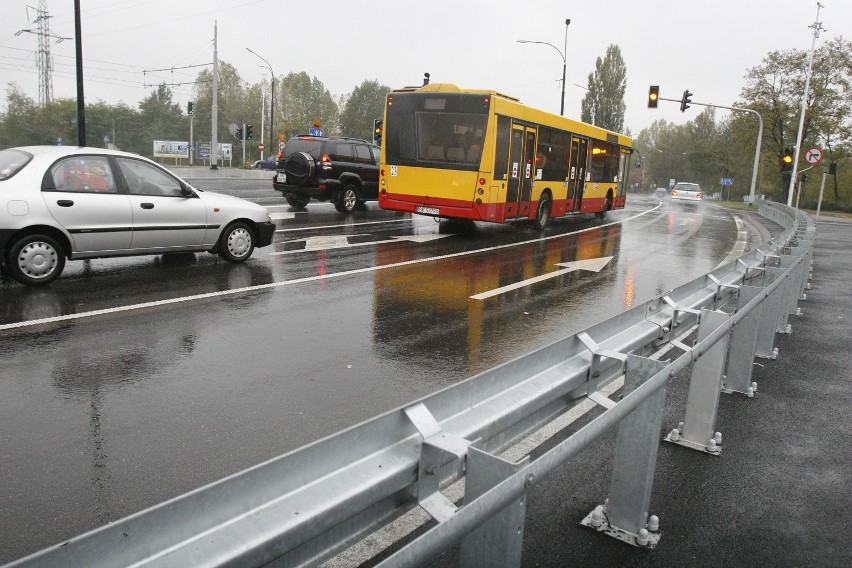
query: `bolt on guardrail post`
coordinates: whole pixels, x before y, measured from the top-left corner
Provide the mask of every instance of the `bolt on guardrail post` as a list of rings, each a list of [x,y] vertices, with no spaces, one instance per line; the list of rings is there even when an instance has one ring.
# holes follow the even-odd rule
[[[731,338],[731,346],[728,361],[727,371],[724,379],[722,392],[730,394],[735,392],[744,394],[752,398],[757,389],[757,384],[751,381],[754,361],[757,345],[757,338],[760,320],[762,316],[762,303],[754,309],[734,327]],[[738,293],[737,312],[741,310],[762,293],[762,287],[744,286],[739,287]]]
[[[604,505],[598,506],[582,520],[581,524],[633,545],[653,548],[659,540],[659,522],[655,515],[648,518],[648,513],[659,442],[665,391],[663,386],[619,423],[609,496]],[[633,355],[627,357],[623,396],[628,395],[667,366],[666,363]]]
[[[721,454],[721,435],[713,430],[715,424],[722,385],[722,381],[730,334],[726,334],[724,339],[718,341],[704,353],[694,354],[694,361],[691,375],[683,428],[677,427],[664,440],[715,455]],[[697,339],[699,343],[727,322],[729,317],[727,313],[702,309],[701,313]]]
[[[467,568],[486,566],[497,568],[508,568],[520,566],[522,549],[526,499],[524,495],[487,521],[463,539],[461,544],[460,567]],[[465,489],[465,503],[471,502],[527,465],[531,458],[527,456],[517,463],[509,462],[471,445],[468,450]]]

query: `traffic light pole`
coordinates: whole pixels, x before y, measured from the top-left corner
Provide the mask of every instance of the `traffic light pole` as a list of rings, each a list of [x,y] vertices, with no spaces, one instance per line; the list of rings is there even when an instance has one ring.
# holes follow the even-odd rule
[[[731,107],[719,105],[690,101],[690,105],[695,105],[714,108],[720,108],[735,111],[747,112],[752,114],[757,117],[759,124],[759,129],[756,144],[753,171],[750,188],[749,197],[749,202],[753,204],[755,197],[755,191],[762,139],[763,127],[763,120],[760,114],[756,110],[738,107]],[[658,100],[682,103],[682,99],[672,99],[660,97]]]

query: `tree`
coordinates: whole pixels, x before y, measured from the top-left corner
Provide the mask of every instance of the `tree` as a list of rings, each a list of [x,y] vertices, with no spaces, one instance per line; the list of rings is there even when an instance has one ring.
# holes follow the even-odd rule
[[[608,47],[604,58],[597,58],[594,72],[589,74],[588,81],[588,90],[581,103],[581,121],[619,132],[623,130],[626,106],[624,102],[624,96],[626,89],[626,66],[623,60],[620,49],[617,45],[613,44]]]
[[[802,146],[820,145],[830,149],[829,160],[836,158],[835,152],[842,156],[848,156],[852,138],[852,99],[849,94],[852,86],[852,60],[848,57],[852,49],[852,43],[838,37],[820,46],[814,53],[812,75],[805,105],[806,112],[802,132]],[[808,51],[789,50],[770,52],[758,66],[747,70],[746,84],[741,93],[742,102],[736,105],[751,108],[761,113],[766,125],[765,134],[768,148],[780,172],[780,158],[785,148],[795,146],[807,68]],[[836,182],[834,188],[835,197],[840,199]],[[784,201],[787,189],[786,184],[782,189]]]
[[[299,73],[291,73],[279,80],[280,89],[276,90],[276,125],[280,131],[284,131],[287,137],[306,133],[316,118],[323,128],[325,135],[336,135],[339,131],[339,109],[331,94],[320,80],[315,77],[311,78],[304,72]]]
[[[353,90],[341,106],[340,119],[341,133],[346,136],[372,140],[373,120],[382,118],[383,114],[386,95],[391,91],[390,87],[379,84],[377,80],[365,80]]]

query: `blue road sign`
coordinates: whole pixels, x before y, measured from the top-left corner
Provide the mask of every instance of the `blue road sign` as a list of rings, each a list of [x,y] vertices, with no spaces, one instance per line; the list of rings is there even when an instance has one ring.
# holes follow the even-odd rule
[[[311,127],[310,129],[309,127],[309,135],[312,136],[316,136],[321,137],[325,134],[322,132],[324,132],[322,128],[315,128]]]
[[[722,177],[724,178],[720,178],[720,185],[723,186],[733,186],[734,184],[733,178],[726,178]]]
[[[64,139],[60,136],[56,138],[56,145],[63,145]]]

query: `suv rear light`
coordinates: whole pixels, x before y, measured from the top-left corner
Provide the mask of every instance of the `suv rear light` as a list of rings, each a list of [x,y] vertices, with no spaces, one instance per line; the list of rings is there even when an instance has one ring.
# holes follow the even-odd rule
[[[320,157],[321,166],[323,170],[331,170],[332,168],[330,157],[326,154],[322,154],[321,159]]]

